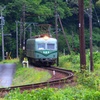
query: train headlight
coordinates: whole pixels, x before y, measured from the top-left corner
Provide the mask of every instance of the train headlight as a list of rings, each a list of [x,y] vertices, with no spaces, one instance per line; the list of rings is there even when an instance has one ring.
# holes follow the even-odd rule
[[[47,36],[42,37],[45,39],[43,40],[48,40],[50,38]]]

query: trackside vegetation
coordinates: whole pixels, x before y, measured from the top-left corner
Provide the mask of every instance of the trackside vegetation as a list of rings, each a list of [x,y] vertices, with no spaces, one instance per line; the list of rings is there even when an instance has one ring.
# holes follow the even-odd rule
[[[88,52],[86,56],[87,58],[87,70],[83,73],[80,72],[79,58],[80,60],[79,54],[72,53],[74,54],[72,55],[64,55],[66,56],[61,55],[60,58],[60,67],[61,67],[75,71],[75,75],[78,77],[74,80],[76,80],[76,84],[72,86],[65,86],[65,87],[61,89],[62,88],[57,89],[59,88],[52,88],[46,87],[48,88],[40,89],[32,90],[31,92],[25,91],[22,93],[21,94],[19,89],[16,89],[12,91],[7,95],[6,95],[4,99],[7,100],[20,100],[20,97],[23,100],[28,100],[26,99],[31,100],[100,100],[100,77],[99,79],[100,75],[100,58],[99,60],[100,56],[100,52],[95,52],[93,53],[94,67],[94,72],[90,72],[89,69],[89,54]]]
[[[35,90],[33,90],[29,93],[28,91],[25,91],[22,93],[21,94],[19,89],[14,90],[16,91],[11,91],[5,98],[5,100],[28,100],[26,99],[31,100],[100,100],[100,91],[97,90],[85,89],[83,87],[79,86],[75,87],[70,88],[72,87],[68,87],[65,89],[59,89],[47,88]]]

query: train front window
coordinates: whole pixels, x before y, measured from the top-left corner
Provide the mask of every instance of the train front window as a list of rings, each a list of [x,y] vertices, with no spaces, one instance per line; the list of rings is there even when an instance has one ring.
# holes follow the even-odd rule
[[[45,48],[45,43],[39,43],[38,46],[39,51],[40,50],[44,50]]]
[[[47,49],[52,50],[56,49],[55,48],[55,44],[53,44],[49,43],[48,45],[47,43]]]

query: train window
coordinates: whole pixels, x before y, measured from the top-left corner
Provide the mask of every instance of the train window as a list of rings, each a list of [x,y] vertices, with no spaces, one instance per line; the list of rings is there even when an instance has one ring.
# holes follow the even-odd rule
[[[45,48],[45,43],[39,43],[38,46],[39,51],[40,50],[44,50]]]
[[[51,50],[55,49],[55,44],[47,44],[47,49]]]

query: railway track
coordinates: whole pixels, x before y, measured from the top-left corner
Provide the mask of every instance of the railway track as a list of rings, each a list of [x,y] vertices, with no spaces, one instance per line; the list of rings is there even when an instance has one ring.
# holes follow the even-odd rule
[[[41,67],[44,68],[47,70],[49,70],[53,72],[53,74],[57,75],[56,74],[56,72],[58,72],[63,74],[66,76],[63,78],[57,79],[45,82],[34,84],[24,85],[20,86],[16,86],[5,88],[0,88],[0,96],[7,94],[8,92],[15,89],[16,88],[20,88],[21,91],[28,90],[30,90],[38,88],[51,87],[55,87],[60,88],[66,84],[72,83],[74,80],[73,81],[74,74],[71,70],[67,70],[56,67],[50,66],[52,67]]]

